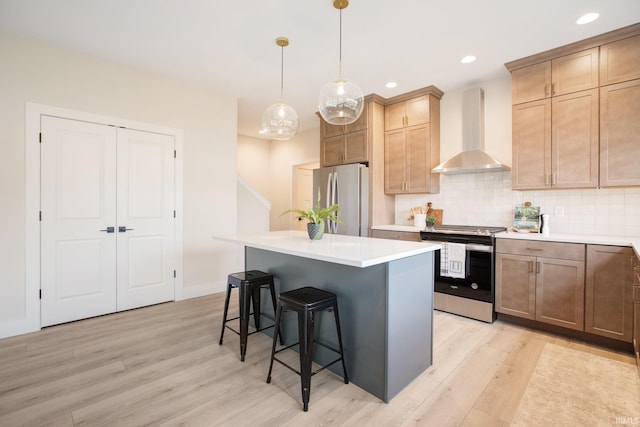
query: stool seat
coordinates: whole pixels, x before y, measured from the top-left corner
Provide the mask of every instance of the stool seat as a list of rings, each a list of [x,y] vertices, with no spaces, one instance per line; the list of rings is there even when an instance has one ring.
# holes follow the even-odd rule
[[[274,337],[267,383],[271,383],[271,376],[274,360],[297,373],[301,378],[301,388],[303,404],[303,410],[307,412],[310,395],[311,376],[340,361],[342,362],[344,383],[348,385],[348,378],[343,349],[338,310],[337,299],[335,294],[324,290],[312,287],[304,287],[279,294],[275,323],[275,327],[279,331],[283,311],[294,311],[298,313],[298,342],[276,350],[277,345],[275,333]],[[339,349],[315,340],[315,314],[325,310],[333,312],[338,340]],[[311,371],[313,356],[313,347],[314,343],[330,350],[338,354],[338,358],[322,366],[314,372]],[[299,346],[300,369],[299,371],[277,358],[276,354],[297,345]]]
[[[257,270],[249,270],[228,275],[227,284],[228,282],[221,333],[219,343],[222,346],[225,329],[229,329],[240,336],[240,351],[241,361],[245,360],[247,345],[247,339],[249,335],[274,327],[275,323],[266,327],[260,328],[261,317],[266,315],[260,311],[261,303],[261,298],[260,293],[261,289],[269,289],[274,313],[276,312],[276,295],[273,275]],[[232,288],[239,288],[239,316],[228,319],[228,309]],[[230,327],[227,323],[239,319],[240,329],[239,332]],[[252,314],[254,318],[254,325],[256,330],[252,332],[248,332],[249,324],[249,319]],[[253,305],[253,312],[251,312],[251,305]],[[279,329],[277,329],[277,335],[279,335]]]

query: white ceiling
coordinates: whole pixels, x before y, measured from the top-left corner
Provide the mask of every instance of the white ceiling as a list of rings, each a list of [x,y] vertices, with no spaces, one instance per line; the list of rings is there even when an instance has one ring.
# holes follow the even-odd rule
[[[329,0],[0,0],[0,31],[42,40],[206,87],[238,99],[238,134],[257,137],[263,110],[280,99],[280,48],[274,43],[277,36],[287,36],[291,43],[284,51],[284,100],[298,112],[301,130],[318,127],[317,96],[323,84],[337,78],[339,49],[339,13]],[[640,21],[640,0],[391,0],[351,0],[349,7],[343,11],[343,77],[359,84],[365,94],[374,92],[386,98],[433,84],[445,92],[474,82],[508,75],[503,63],[632,24]],[[594,11],[600,13],[600,20],[579,27],[574,21],[582,14]],[[469,65],[460,64],[460,59],[468,54],[476,55],[479,60]],[[394,90],[383,86],[389,79],[399,82]]]

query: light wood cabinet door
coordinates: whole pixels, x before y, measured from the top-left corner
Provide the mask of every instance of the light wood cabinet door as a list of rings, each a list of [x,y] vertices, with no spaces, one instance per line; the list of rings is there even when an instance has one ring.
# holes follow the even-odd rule
[[[344,135],[344,163],[353,163],[364,162],[368,160],[367,139],[367,133],[366,129],[361,131],[349,133]]]
[[[551,62],[547,61],[515,70],[512,73],[512,104],[518,104],[547,98],[551,96]]]
[[[385,193],[390,194],[400,193],[404,192],[405,180],[405,160],[406,156],[405,149],[405,129],[399,129],[385,133],[385,155],[384,159],[385,179]]]
[[[551,184],[551,100],[547,99],[512,106],[512,188],[519,190],[550,188]]]
[[[368,129],[368,105],[365,103],[362,113],[358,119],[353,123],[344,126],[344,133],[348,134],[349,133],[361,131]]]
[[[343,163],[344,155],[344,135],[339,135],[329,138],[324,138],[321,142],[322,166],[329,166],[338,165]]]
[[[385,131],[390,131],[405,128],[406,105],[404,101],[385,106]]]
[[[558,96],[580,91],[597,88],[599,84],[599,48],[597,47],[591,49],[560,57],[552,60],[551,65],[552,84],[551,93],[552,96]]]
[[[587,245],[587,270],[585,308],[585,331],[595,334],[627,342],[632,342],[633,324],[633,264],[634,254],[632,249],[628,247],[622,247],[595,245]]]
[[[429,124],[411,127],[406,129],[405,178],[405,191],[413,193],[427,193],[431,190],[429,184],[431,175],[429,141]]]
[[[581,331],[584,329],[584,290],[585,262],[581,261],[539,257],[536,261],[536,320],[543,322]]]
[[[640,79],[600,88],[600,187],[635,186],[640,184]]]
[[[536,313],[535,309],[536,303],[536,279],[535,266],[536,258],[531,256],[516,255],[499,253],[496,254],[495,299],[495,308],[496,312],[502,313],[518,317],[534,320]]]
[[[594,188],[598,187],[599,127],[599,98],[598,89],[594,89],[552,98],[552,161],[552,175],[551,184],[553,188]]]
[[[385,230],[371,229],[371,237],[376,238],[381,238],[395,240],[401,240],[418,242],[422,242],[419,232],[411,232],[395,231]]]
[[[429,102],[429,96],[422,96],[415,98],[406,101],[405,113],[406,115],[406,121],[405,126],[408,127],[429,123],[430,119]]]
[[[321,118],[320,120],[321,126],[321,132],[322,138],[330,138],[335,136],[344,134],[345,129],[345,125],[333,125],[328,123]]]
[[[636,79],[640,79],[640,35],[627,38],[611,43],[600,46],[600,85],[603,86]]]

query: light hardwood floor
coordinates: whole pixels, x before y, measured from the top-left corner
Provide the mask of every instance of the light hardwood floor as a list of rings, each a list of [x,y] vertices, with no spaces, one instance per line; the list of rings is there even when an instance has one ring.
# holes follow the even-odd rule
[[[352,384],[345,385],[339,377],[326,370],[313,377],[309,412],[302,411],[298,376],[280,365],[275,364],[272,383],[265,384],[271,340],[262,334],[250,335],[246,362],[239,362],[238,336],[227,331],[223,346],[218,345],[224,296],[218,294],[184,301],[164,304],[47,328],[35,333],[0,340],[0,426],[140,426],[144,425],[251,426],[498,426],[510,424],[546,342],[633,364],[633,355],[620,353],[498,321],[492,325],[435,311],[434,364],[389,403],[384,403]]]

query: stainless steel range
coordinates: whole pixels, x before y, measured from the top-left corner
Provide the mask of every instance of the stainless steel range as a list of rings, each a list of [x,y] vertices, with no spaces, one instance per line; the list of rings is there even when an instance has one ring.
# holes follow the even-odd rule
[[[495,320],[494,304],[495,288],[495,234],[506,230],[505,227],[442,225],[420,231],[421,239],[442,243],[443,249],[435,253],[434,309],[456,314],[491,323]]]

